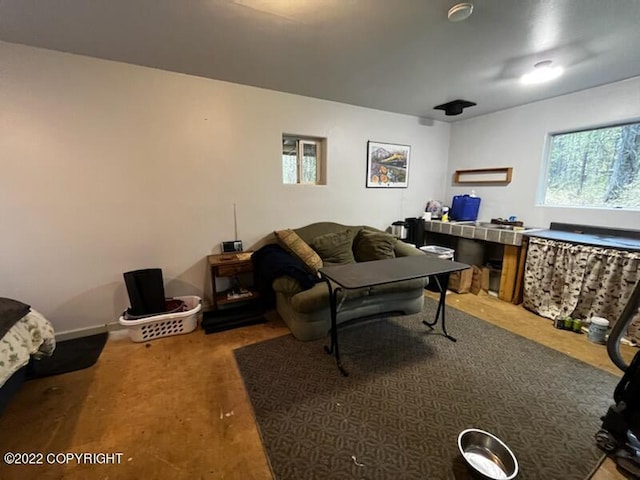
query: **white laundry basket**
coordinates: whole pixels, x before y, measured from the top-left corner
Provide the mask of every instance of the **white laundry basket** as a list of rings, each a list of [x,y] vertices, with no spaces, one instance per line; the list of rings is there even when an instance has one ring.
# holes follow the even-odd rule
[[[127,327],[131,340],[135,342],[144,342],[153,339],[173,335],[189,333],[196,329],[198,313],[201,311],[201,298],[197,296],[178,296],[173,299],[181,300],[185,303],[187,310],[182,312],[154,315],[140,319],[130,320],[120,316],[118,323]]]
[[[428,245],[420,247],[420,250],[428,254],[435,255],[439,258],[446,259],[454,260],[455,250],[449,248],[436,245]]]

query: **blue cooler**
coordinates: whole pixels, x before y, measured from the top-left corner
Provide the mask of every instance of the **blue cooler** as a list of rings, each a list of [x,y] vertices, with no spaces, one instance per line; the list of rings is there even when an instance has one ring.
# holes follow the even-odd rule
[[[471,196],[466,194],[464,195],[457,195],[453,197],[452,205],[449,214],[450,220],[461,221],[473,221],[477,220],[480,203],[481,199],[479,197]]]

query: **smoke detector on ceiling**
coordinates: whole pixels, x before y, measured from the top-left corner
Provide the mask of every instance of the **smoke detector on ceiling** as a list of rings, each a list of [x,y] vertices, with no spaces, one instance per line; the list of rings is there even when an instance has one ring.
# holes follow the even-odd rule
[[[449,9],[448,14],[448,20],[452,22],[457,22],[465,20],[472,14],[474,8],[472,2],[463,2],[455,5]]]
[[[434,107],[434,109],[443,110],[447,116],[453,116],[458,115],[462,113],[464,108],[470,107],[476,105],[476,103],[464,100],[458,99]]]

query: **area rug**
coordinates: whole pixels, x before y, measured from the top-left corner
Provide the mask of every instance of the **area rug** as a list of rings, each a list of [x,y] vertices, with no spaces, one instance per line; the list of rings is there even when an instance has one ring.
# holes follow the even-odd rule
[[[424,313],[360,323],[340,330],[341,355],[349,376],[341,376],[332,357],[323,352],[325,341],[299,342],[290,335],[237,349],[235,356],[250,399],[275,479],[462,479],[471,478],[457,447],[457,435],[466,428],[478,428],[495,434],[512,449],[520,465],[519,479],[586,479],[602,455],[592,440],[611,401],[617,377],[454,309],[447,308],[447,330],[459,340],[455,344],[421,323],[422,318],[434,318],[436,303],[426,297]]]

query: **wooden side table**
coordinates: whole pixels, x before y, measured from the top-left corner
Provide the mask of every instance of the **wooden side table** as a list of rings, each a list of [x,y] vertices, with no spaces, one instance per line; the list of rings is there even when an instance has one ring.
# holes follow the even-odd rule
[[[229,253],[208,255],[208,258],[211,274],[213,309],[216,310],[230,306],[235,303],[244,304],[248,302],[256,301],[259,297],[259,293],[253,289],[253,282],[248,286],[243,285],[242,289],[238,291],[233,291],[229,290],[221,292],[217,290],[216,278],[230,278],[253,273],[253,266],[251,258],[252,252],[240,252],[236,253]]]

